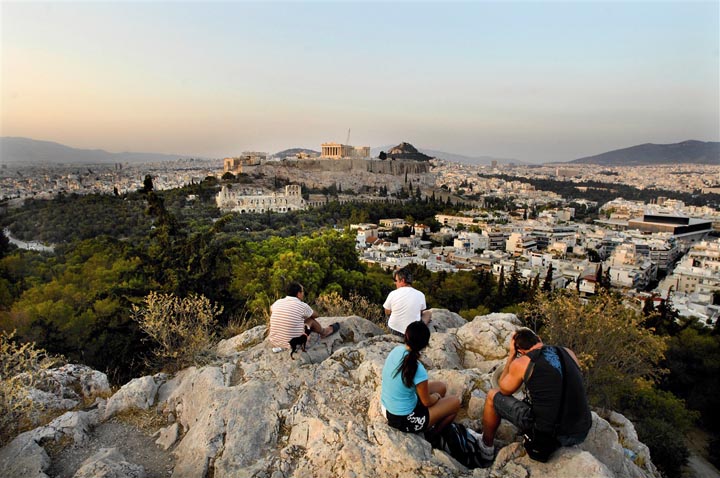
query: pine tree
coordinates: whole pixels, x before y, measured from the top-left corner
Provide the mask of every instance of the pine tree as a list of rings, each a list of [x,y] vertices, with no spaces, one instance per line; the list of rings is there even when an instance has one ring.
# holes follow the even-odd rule
[[[553,266],[551,263],[548,268],[546,276],[543,282],[542,289],[545,292],[549,292],[552,290],[553,272]]]

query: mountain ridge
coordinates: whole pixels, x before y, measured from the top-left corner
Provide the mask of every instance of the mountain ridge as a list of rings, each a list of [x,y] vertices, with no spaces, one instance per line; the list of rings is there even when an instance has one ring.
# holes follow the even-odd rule
[[[688,140],[677,143],[664,144],[646,143],[569,161],[570,164],[595,164],[607,166],[669,164],[720,164],[720,142],[707,142],[695,140]]]
[[[50,164],[95,164],[118,163],[145,163],[169,161],[193,158],[202,159],[194,156],[177,154],[132,152],[122,152],[114,153],[99,149],[88,149],[76,148],[54,142],[21,137],[0,137],[0,158],[2,164],[11,165]]]

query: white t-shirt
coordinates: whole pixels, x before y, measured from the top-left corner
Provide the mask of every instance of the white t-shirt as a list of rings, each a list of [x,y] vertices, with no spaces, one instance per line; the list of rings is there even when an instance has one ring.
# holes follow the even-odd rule
[[[396,289],[389,294],[383,306],[386,309],[390,310],[391,314],[388,321],[388,327],[403,334],[410,323],[421,320],[421,312],[427,308],[424,294],[410,286],[405,286]]]

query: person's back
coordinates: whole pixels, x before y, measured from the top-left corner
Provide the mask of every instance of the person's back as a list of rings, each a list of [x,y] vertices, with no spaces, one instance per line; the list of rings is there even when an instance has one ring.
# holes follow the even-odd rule
[[[422,312],[426,307],[425,297],[423,293],[410,286],[405,286],[390,292],[384,305],[387,310],[392,310],[388,322],[388,326],[392,329],[397,331],[403,333],[410,323],[421,320],[421,316]]]
[[[277,347],[288,348],[290,340],[305,333],[304,319],[310,316],[313,312],[309,306],[296,297],[286,296],[273,303],[271,307],[271,312],[269,332],[268,338],[273,345]]]

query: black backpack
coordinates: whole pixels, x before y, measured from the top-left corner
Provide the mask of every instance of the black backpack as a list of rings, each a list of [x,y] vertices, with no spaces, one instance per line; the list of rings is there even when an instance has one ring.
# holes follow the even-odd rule
[[[565,404],[566,386],[566,372],[564,360],[564,352],[559,349],[559,347],[555,347],[559,356],[562,374],[562,390],[561,399],[556,418],[551,431],[540,429],[535,422],[532,428],[523,435],[523,445],[529,457],[534,460],[544,463],[548,461],[553,453],[561,447],[556,435],[557,430],[561,415]],[[529,367],[523,380],[525,381],[532,371]],[[534,354],[531,358],[534,364],[535,358],[538,354]]]
[[[433,436],[428,440],[434,449],[439,449],[446,452],[463,465],[468,468],[488,467],[488,463],[482,459],[479,442],[475,436],[468,432],[467,428],[463,425],[458,423],[451,423],[444,428],[440,433]]]
[[[532,429],[523,435],[523,444],[528,456],[532,459],[543,463],[547,462],[552,454],[561,446],[554,434],[541,431],[534,427]]]

